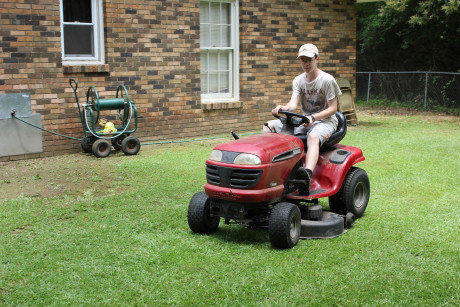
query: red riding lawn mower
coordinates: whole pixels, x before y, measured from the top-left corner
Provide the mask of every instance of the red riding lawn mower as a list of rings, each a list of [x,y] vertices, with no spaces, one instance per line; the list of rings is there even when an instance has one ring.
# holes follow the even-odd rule
[[[370,185],[367,173],[353,165],[365,159],[360,148],[338,144],[343,139],[347,130],[346,119],[342,113],[337,112],[338,128],[321,147],[319,159],[311,180],[310,195],[302,195],[299,180],[295,179],[296,170],[304,165],[306,148],[306,136],[293,136],[294,128],[309,120],[306,116],[281,110],[282,117],[276,116],[284,123],[281,133],[267,133],[240,138],[232,132],[235,140],[215,147],[206,161],[206,171],[207,183],[203,191],[195,194],[190,201],[188,209],[188,224],[193,232],[204,234],[215,233],[222,217],[228,225],[232,220],[245,226],[267,228],[272,246],[279,249],[292,248],[297,244],[299,239],[316,238],[329,238],[341,235],[354,225],[355,219],[362,216],[368,204],[370,193]],[[329,197],[329,211],[324,211],[317,199]]]

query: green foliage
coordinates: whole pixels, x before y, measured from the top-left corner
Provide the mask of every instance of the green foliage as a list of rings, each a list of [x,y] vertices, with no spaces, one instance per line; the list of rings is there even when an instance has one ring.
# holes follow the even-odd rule
[[[357,164],[368,172],[371,183],[371,199],[365,215],[345,234],[337,238],[322,240],[302,240],[292,250],[278,250],[271,248],[266,231],[221,223],[218,232],[209,236],[192,234],[187,225],[187,205],[193,194],[202,190],[206,181],[204,162],[214,146],[231,138],[224,138],[193,143],[144,146],[137,156],[109,156],[110,168],[85,154],[69,155],[69,161],[86,158],[97,173],[109,172],[117,178],[114,194],[102,196],[89,190],[79,196],[71,195],[48,198],[24,196],[0,202],[0,305],[9,306],[431,306],[458,306],[460,289],[459,230],[458,217],[460,213],[458,176],[460,169],[458,155],[460,132],[458,122],[451,118],[395,115],[387,116],[377,112],[372,115],[360,115],[360,126],[350,127],[343,143],[363,148],[366,160]],[[52,163],[59,161],[57,157],[49,157]],[[327,199],[319,203],[327,208]]]
[[[414,70],[439,71],[446,71],[457,72],[460,68],[460,60],[457,55],[460,44],[460,0],[390,0],[386,2],[358,5],[358,55],[357,67],[358,71],[410,71]]]

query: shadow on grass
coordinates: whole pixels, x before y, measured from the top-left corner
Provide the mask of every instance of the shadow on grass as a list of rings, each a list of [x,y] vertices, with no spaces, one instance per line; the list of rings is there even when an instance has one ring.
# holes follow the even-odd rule
[[[260,247],[269,243],[269,238],[267,229],[254,228],[250,228],[237,224],[232,225],[220,225],[218,231],[212,235],[214,237],[220,240],[232,243],[246,245],[258,245]]]

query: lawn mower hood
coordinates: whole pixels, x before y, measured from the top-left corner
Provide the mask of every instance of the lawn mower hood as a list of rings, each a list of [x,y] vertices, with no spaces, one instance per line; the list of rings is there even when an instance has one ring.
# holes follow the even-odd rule
[[[274,162],[278,162],[294,155],[300,155],[304,150],[304,146],[301,140],[296,137],[290,135],[276,134],[262,134],[247,137],[219,145],[214,148],[214,150],[219,150],[223,152],[228,152],[237,154],[244,153],[253,154],[260,158],[262,164],[266,164]],[[234,164],[234,161],[223,161],[222,162]]]
[[[245,202],[262,202],[277,199],[283,195],[284,183],[295,165],[301,160],[304,150],[304,146],[301,140],[294,136],[279,134],[262,134],[247,137],[216,146],[206,162],[207,183],[205,187],[206,194],[211,197],[233,201],[244,199]]]

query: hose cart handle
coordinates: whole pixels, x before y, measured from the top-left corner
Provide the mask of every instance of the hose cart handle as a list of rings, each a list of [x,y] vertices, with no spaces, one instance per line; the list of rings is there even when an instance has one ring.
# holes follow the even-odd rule
[[[77,91],[78,87],[78,82],[74,79],[70,78],[69,81],[70,86],[71,86],[75,93]]]

